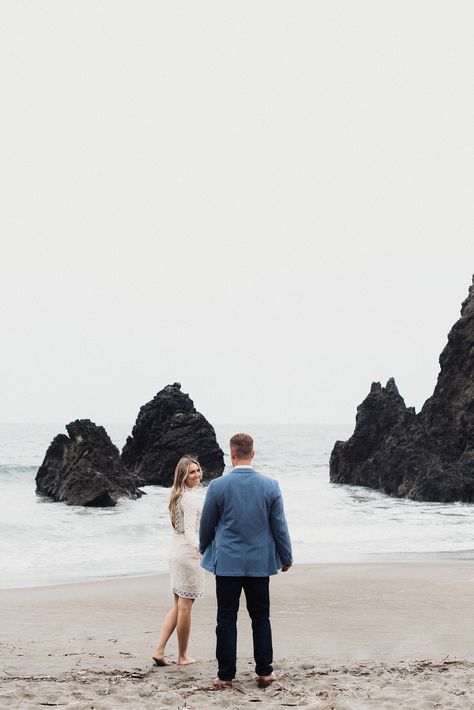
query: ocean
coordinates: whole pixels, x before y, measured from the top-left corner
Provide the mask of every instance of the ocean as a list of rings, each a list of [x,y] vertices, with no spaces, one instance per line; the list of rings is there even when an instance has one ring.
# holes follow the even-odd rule
[[[474,505],[460,504],[422,503],[388,497],[370,489],[332,484],[329,480],[329,456],[336,439],[345,439],[352,433],[353,425],[247,425],[255,440],[257,470],[278,480],[282,490],[296,563],[322,563],[447,559],[474,559],[473,522]],[[35,475],[52,438],[65,429],[59,424],[2,424],[0,431],[0,588],[9,588],[74,582],[132,575],[143,575],[167,571],[170,533],[166,507],[169,489],[152,486],[143,487],[147,495],[136,501],[121,499],[116,507],[103,509],[74,507],[52,502],[35,494]],[[226,471],[231,470],[226,445],[233,432],[247,428],[241,424],[215,426],[217,438],[226,455]],[[114,443],[121,449],[132,424],[105,424]]]

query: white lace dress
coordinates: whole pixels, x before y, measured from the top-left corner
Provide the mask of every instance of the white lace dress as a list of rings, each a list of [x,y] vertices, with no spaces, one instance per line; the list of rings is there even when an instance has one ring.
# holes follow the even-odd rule
[[[171,590],[180,597],[195,599],[203,597],[204,574],[200,564],[201,556],[199,552],[199,526],[202,506],[198,496],[194,490],[186,489],[176,508],[175,524],[171,549],[170,564],[170,582]]]

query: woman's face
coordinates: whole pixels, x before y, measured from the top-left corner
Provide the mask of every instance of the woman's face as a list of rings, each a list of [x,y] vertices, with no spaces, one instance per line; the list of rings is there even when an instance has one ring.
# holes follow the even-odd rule
[[[189,467],[187,475],[185,481],[186,487],[192,488],[198,485],[201,479],[201,475],[199,467],[193,462]]]

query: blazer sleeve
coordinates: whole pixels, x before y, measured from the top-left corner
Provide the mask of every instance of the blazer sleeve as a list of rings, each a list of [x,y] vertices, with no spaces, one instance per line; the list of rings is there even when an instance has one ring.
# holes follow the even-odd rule
[[[207,490],[200,521],[199,540],[199,546],[201,554],[203,554],[214,538],[215,530],[219,516],[219,512],[211,482]]]
[[[285,515],[284,510],[283,501],[279,485],[275,480],[275,495],[270,510],[269,520],[272,533],[282,565],[291,565],[293,561],[292,554],[292,547]]]

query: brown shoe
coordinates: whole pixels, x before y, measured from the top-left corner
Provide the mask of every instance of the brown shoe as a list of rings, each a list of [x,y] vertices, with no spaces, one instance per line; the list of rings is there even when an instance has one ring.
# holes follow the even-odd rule
[[[277,677],[272,673],[271,675],[267,676],[259,676],[257,677],[257,681],[258,687],[262,688],[266,688],[267,687],[277,680]]]
[[[222,680],[218,678],[216,678],[213,683],[213,687],[216,688],[224,688],[228,687],[231,688],[233,687],[233,682],[228,680]]]

